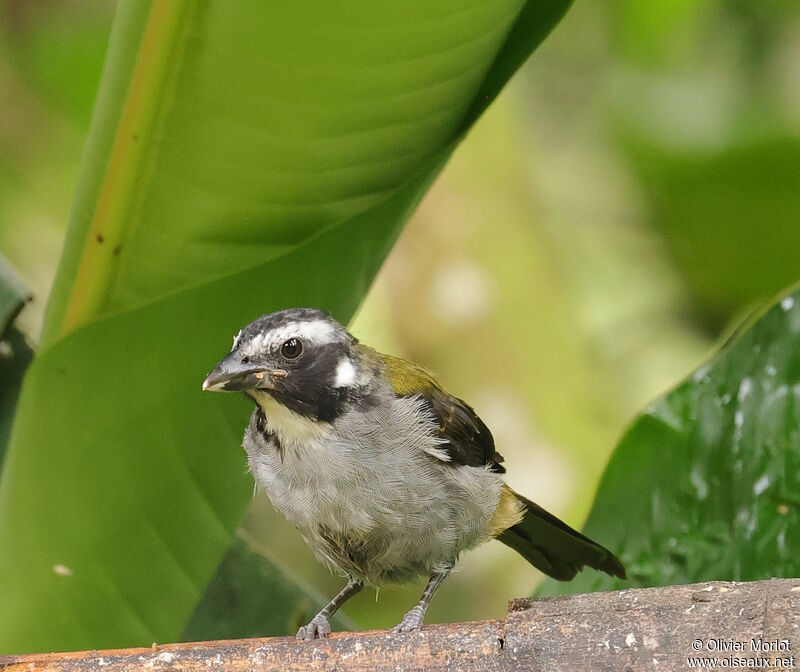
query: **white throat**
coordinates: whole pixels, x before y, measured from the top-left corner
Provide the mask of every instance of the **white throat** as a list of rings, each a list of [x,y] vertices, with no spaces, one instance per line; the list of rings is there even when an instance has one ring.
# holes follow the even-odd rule
[[[252,396],[264,411],[268,430],[277,435],[282,444],[302,445],[314,440],[324,437],[330,433],[331,427],[329,423],[315,420],[297,413],[280,403],[265,391],[251,391]]]

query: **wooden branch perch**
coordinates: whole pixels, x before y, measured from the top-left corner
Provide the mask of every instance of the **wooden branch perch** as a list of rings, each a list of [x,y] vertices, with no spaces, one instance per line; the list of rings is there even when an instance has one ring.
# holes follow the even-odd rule
[[[773,580],[750,583],[713,583],[591,594],[540,600],[519,599],[512,602],[505,620],[426,626],[419,632],[401,635],[385,631],[334,634],[329,640],[302,643],[290,638],[255,639],[157,646],[153,648],[0,657],[0,672],[29,672],[89,670],[108,672],[139,670],[158,672],[164,670],[211,671],[345,670],[368,671],[421,669],[432,670],[685,670],[693,667],[790,669],[800,666],[800,617],[800,579]]]

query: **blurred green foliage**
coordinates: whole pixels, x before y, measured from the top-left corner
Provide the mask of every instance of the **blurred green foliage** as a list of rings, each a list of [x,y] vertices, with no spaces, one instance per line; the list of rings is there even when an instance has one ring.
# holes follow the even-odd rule
[[[6,0],[1,4],[3,13],[2,34],[7,51],[6,55],[22,85],[35,93],[42,104],[65,117],[80,128],[88,128],[93,108],[109,34],[109,28],[115,4],[99,0],[67,0],[22,2]]]
[[[721,330],[731,317],[744,307],[757,303],[777,288],[789,285],[800,276],[800,227],[796,221],[800,209],[800,195],[795,171],[786,168],[793,166],[800,169],[800,137],[789,136],[765,139],[719,150],[680,155],[671,154],[654,149],[641,159],[641,175],[654,205],[653,222],[664,235],[671,251],[698,304],[695,313],[700,322],[712,332]]]
[[[685,0],[672,3],[624,3],[613,24],[622,45],[615,128],[621,147],[636,172],[650,211],[649,221],[662,236],[692,295],[692,315],[708,333],[719,334],[734,315],[765,300],[800,276],[800,234],[795,223],[800,202],[793,178],[800,166],[800,99],[792,93],[798,86],[798,5],[785,0],[758,3],[711,0]]]
[[[545,595],[719,580],[743,581],[797,576],[800,570],[796,541],[800,536],[800,351],[800,289],[782,296],[767,312],[745,328],[708,363],[638,417],[622,439],[606,470],[584,532],[619,552],[628,572],[627,582],[587,571],[568,584],[547,580],[539,592]]]

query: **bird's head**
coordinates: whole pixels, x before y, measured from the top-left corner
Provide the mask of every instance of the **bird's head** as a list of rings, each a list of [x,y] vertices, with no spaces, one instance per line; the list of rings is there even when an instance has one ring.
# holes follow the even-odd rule
[[[216,365],[203,382],[203,391],[243,391],[262,405],[277,403],[299,415],[315,420],[330,421],[339,414],[347,394],[357,383],[357,364],[353,357],[353,349],[357,342],[344,327],[325,312],[314,309],[290,309],[262,316],[241,330],[234,339],[231,352]]]

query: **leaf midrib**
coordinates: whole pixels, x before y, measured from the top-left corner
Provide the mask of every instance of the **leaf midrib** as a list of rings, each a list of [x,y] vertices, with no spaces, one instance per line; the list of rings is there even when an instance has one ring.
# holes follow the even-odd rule
[[[172,0],[165,2],[155,0],[150,8],[127,95],[110,151],[105,173],[69,297],[60,324],[47,324],[48,333],[63,336],[91,319],[102,307],[113,286],[112,277],[116,271],[119,247],[129,235],[129,228],[138,221],[134,215],[137,186],[145,164],[150,158],[154,144],[144,140],[154,133],[165,110],[171,103],[170,97],[164,95],[173,76],[191,24],[190,12],[196,11],[195,4],[186,0]]]

